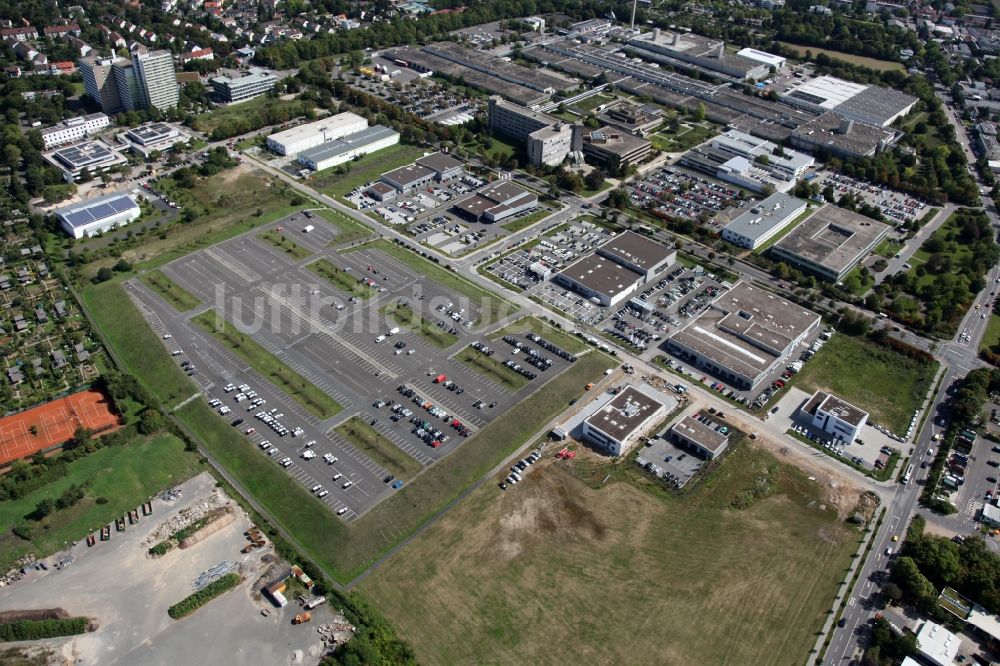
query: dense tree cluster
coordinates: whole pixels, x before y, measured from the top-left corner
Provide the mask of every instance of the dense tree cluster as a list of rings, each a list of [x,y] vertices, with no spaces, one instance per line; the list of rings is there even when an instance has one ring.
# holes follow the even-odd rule
[[[238,114],[226,114],[223,120],[210,131],[210,138],[214,141],[219,141],[250,132],[264,127],[286,123],[298,117],[304,117],[310,120],[316,119],[312,104],[304,99],[285,103],[251,107],[244,109],[244,113]],[[192,116],[185,121],[196,129],[202,129],[197,118]]]
[[[916,33],[901,28],[886,26],[879,22],[855,20],[838,11],[828,16],[808,11],[810,3],[805,0],[789,2],[784,8],[772,12],[771,26],[774,31],[774,38],[806,46],[814,46],[887,60],[897,60],[901,49],[910,49],[917,53],[922,51],[923,43]]]

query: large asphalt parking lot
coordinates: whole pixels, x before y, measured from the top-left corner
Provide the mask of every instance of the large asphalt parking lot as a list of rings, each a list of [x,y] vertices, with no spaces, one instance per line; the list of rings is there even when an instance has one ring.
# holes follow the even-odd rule
[[[243,417],[239,430],[255,427],[246,444],[264,456],[268,454],[258,446],[265,438],[279,451],[272,456],[276,464],[287,455],[294,461],[287,473],[308,489],[318,484],[330,491],[321,500],[349,521],[395,491],[383,480],[391,473],[332,429],[356,415],[373,425],[380,434],[422,465],[431,464],[467,441],[449,423],[456,418],[474,433],[570,365],[553,354],[545,354],[555,363],[545,372],[527,368],[539,375],[515,392],[451,357],[475,341],[487,342],[488,333],[452,320],[446,311],[464,310],[463,315],[478,319],[479,305],[427,278],[378,248],[364,247],[342,255],[332,248],[338,230],[317,216],[309,221],[300,213],[179,259],[163,267],[164,274],[203,301],[203,305],[181,314],[137,279],[128,281],[125,288],[170,352],[179,351],[176,362],[190,361],[198,370],[192,377],[207,400],[218,398],[233,411],[222,417],[226,424]],[[336,400],[344,409],[331,418],[319,419],[256,371],[190,318],[212,309],[296,372]],[[377,343],[376,338],[394,326],[380,310],[403,299],[426,320],[446,322],[445,330],[453,330],[458,340],[443,349],[423,335],[405,329]],[[380,290],[368,299],[351,303],[350,295],[304,266],[323,257],[350,275],[372,280]],[[417,437],[407,417],[393,423],[389,407],[374,408],[374,401],[400,402],[415,415],[434,423],[450,438],[436,449]],[[297,259],[257,236],[280,227],[285,237],[310,251],[311,255]],[[276,410],[288,431],[301,427],[303,434],[280,436],[255,417],[256,412]],[[396,390],[403,384],[450,415],[447,422],[433,416]],[[267,402],[254,409],[223,390],[228,384],[247,385]],[[511,346],[499,340],[489,343],[498,359],[510,358]],[[433,379],[443,373],[463,391],[450,391]],[[304,460],[305,443],[314,441],[315,458]],[[330,466],[322,458],[328,452],[339,460]],[[396,343],[406,343],[397,355]],[[442,312],[437,306],[453,303]]]

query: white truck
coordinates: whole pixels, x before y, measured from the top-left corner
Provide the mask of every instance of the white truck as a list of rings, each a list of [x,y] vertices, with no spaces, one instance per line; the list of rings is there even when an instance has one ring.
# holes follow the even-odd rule
[[[311,610],[327,602],[325,596],[319,596],[307,602],[304,606],[304,610]]]

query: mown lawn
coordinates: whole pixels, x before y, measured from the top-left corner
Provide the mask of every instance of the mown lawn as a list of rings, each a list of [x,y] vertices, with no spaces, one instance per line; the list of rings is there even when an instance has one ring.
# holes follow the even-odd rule
[[[526,385],[530,380],[502,364],[497,355],[489,356],[470,347],[466,347],[453,356],[456,360],[460,361],[473,370],[511,391],[516,391]],[[500,356],[500,358],[509,358],[509,356]]]
[[[140,279],[163,298],[179,312],[185,312],[194,308],[201,304],[200,300],[192,294],[175,283],[160,270],[154,270],[143,275]]]
[[[19,499],[0,502],[0,569],[6,571],[16,559],[30,551],[40,558],[59,550],[68,542],[82,538],[142,503],[161,490],[193,476],[199,469],[197,454],[185,452],[183,442],[172,435],[164,434],[133,442],[125,446],[104,448],[70,463],[68,474]],[[75,506],[62,510],[56,510],[39,522],[24,519],[42,499],[56,499],[72,485],[84,485],[86,495]],[[23,521],[32,526],[34,535],[29,542],[11,534],[11,526]]]
[[[369,238],[374,235],[374,231],[368,227],[345,215],[337,211],[330,209],[317,210],[318,215],[336,228],[338,232],[337,235],[330,244],[332,246],[342,246],[350,243]]]
[[[792,381],[796,386],[810,392],[817,390],[827,391],[869,412],[873,421],[897,433],[905,433],[911,418],[924,399],[937,369],[937,364],[921,362],[907,357],[865,339],[839,334],[832,337]]]
[[[369,182],[376,181],[387,172],[410,163],[421,157],[425,151],[421,147],[402,144],[397,144],[360,158],[315,174],[310,179],[310,185],[328,195],[342,198],[355,188]],[[350,169],[346,174],[336,172],[342,167]]]
[[[396,476],[410,478],[418,473],[423,468],[417,461],[401,450],[361,418],[355,416],[334,429],[338,434],[351,443],[363,453]]]
[[[517,311],[519,307],[494,293],[486,290],[453,272],[422,258],[410,250],[383,239],[379,239],[368,243],[353,247],[342,252],[350,252],[365,248],[380,250],[405,264],[418,273],[455,292],[470,299],[480,312],[480,317],[473,323],[486,327]]]
[[[287,238],[284,233],[274,230],[268,230],[257,235],[258,238],[285,252],[291,259],[297,261],[305,258],[313,254],[310,250],[302,246]]]
[[[360,584],[415,650],[420,664],[490,663],[495,664],[770,664],[796,666],[805,662],[860,538],[824,499],[824,488],[762,450],[741,444],[692,495],[681,497],[649,488],[648,476],[627,460],[615,464],[596,458],[593,488],[568,474],[567,463],[547,458],[527,471],[522,482],[501,493],[493,482],[482,486]],[[733,503],[755,489],[769,496],[739,511]]]
[[[343,407],[319,388],[301,376],[246,335],[237,330],[230,322],[217,317],[215,311],[209,310],[193,318],[193,321],[243,359],[256,370],[317,417],[323,419],[336,415]]]

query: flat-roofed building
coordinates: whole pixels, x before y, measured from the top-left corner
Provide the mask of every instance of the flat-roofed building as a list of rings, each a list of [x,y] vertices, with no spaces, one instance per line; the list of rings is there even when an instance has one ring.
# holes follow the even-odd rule
[[[891,89],[878,86],[850,82],[831,76],[822,76],[796,83],[781,94],[782,100],[790,105],[809,110],[819,114],[832,110],[841,116],[879,127],[887,127],[898,118],[904,116],[910,112],[918,101],[916,97]]]
[[[597,163],[614,172],[623,173],[630,167],[639,163],[649,155],[651,150],[651,143],[644,139],[610,126],[606,126],[583,134],[583,153]]]
[[[668,338],[666,348],[671,354],[741,390],[755,390],[786,362],[790,354],[811,333],[819,327],[821,319],[819,315],[780,297],[740,281],[731,289],[719,295],[707,308]]]
[[[582,432],[585,439],[603,448],[610,455],[619,456],[629,451],[665,414],[665,405],[633,386],[627,386],[610,399],[592,415],[585,419],[582,425]]]
[[[721,238],[738,246],[754,250],[765,244],[785,229],[807,209],[807,202],[787,194],[776,192],[739,215],[723,229]]]
[[[961,644],[959,637],[944,627],[929,620],[925,620],[918,627],[916,633],[916,646],[922,658],[937,666],[953,666]]]
[[[93,236],[125,225],[141,216],[141,209],[130,196],[122,194],[113,194],[92,199],[58,209],[53,213],[65,231],[71,236],[78,239],[87,236]]]
[[[770,72],[768,64],[726,52],[724,42],[692,33],[667,32],[656,29],[626,40],[626,46],[643,52],[643,56],[655,61],[661,60],[674,64],[689,64],[707,72],[720,74],[739,80],[765,78]],[[666,56],[661,59],[655,56]]]
[[[596,301],[606,307],[611,307],[621,302],[631,295],[643,280],[643,275],[623,266],[612,259],[593,253],[578,260],[554,276],[553,281],[562,286],[569,288],[585,297]]]
[[[247,73],[239,77],[219,76],[213,77],[209,81],[216,96],[225,103],[236,103],[252,99],[265,94],[275,87],[278,78],[268,71],[257,68],[251,68]]]
[[[654,131],[663,123],[662,115],[654,108],[647,109],[640,105],[624,99],[619,99],[597,108],[597,117],[599,121],[626,131],[637,136],[645,136]]]
[[[301,152],[297,158],[299,163],[315,171],[320,171],[350,161],[356,157],[372,153],[398,143],[400,137],[399,133],[383,125],[375,125],[361,131]]]
[[[63,173],[64,179],[68,182],[73,182],[81,177],[85,171],[92,176],[97,175],[116,166],[127,163],[127,159],[102,141],[90,140],[63,147],[43,154],[44,158]]]
[[[489,98],[488,117],[490,131],[500,134],[525,143],[527,155],[535,166],[558,166],[572,151],[582,149],[582,134],[578,127],[565,122],[557,118],[505,100],[498,96],[493,96]]]
[[[128,143],[132,151],[148,159],[155,152],[161,153],[171,150],[175,145],[188,142],[191,138],[189,134],[172,124],[157,121],[147,123],[128,130],[124,133],[123,137]]]
[[[822,151],[834,156],[851,159],[872,156],[893,145],[901,134],[892,130],[850,119],[831,111],[828,111],[791,131],[790,140],[793,147],[812,153]]]
[[[839,282],[884,239],[890,230],[890,226],[854,212],[831,205],[822,207],[796,228],[769,249],[773,256],[806,271],[833,282]]]
[[[368,124],[366,119],[356,114],[349,112],[344,112],[316,121],[297,126],[271,135],[267,138],[267,147],[277,154],[291,157],[297,156],[300,152],[366,129]]]
[[[380,181],[394,188],[398,193],[405,193],[434,181],[436,177],[435,171],[429,168],[413,163],[393,170],[384,174]]]
[[[108,114],[115,113],[121,110],[121,103],[112,71],[113,58],[100,58],[91,54],[77,61],[78,69],[82,76],[86,93],[95,102],[100,105],[101,109]]]
[[[92,134],[110,126],[110,121],[107,115],[103,113],[95,113],[64,120],[56,125],[41,130],[44,149],[48,150],[56,146],[86,138]]]
[[[132,60],[142,97],[142,108],[154,108],[162,111],[176,107],[179,101],[179,87],[175,76],[173,56],[169,50],[159,50],[145,53],[137,53]]]
[[[628,230],[620,233],[606,242],[597,249],[597,253],[613,260],[625,267],[643,276],[647,279],[675,263],[677,251],[645,236]]]
[[[538,204],[538,199],[536,195],[510,181],[502,181],[484,188],[474,195],[459,202],[454,206],[455,210],[464,216],[475,221],[492,223],[501,221],[516,215],[536,208]]]
[[[742,49],[736,53],[736,56],[764,64],[769,70],[773,67],[776,70],[783,69],[786,63],[786,58],[782,56],[773,54],[756,49],[747,47]]]
[[[436,178],[439,182],[449,180],[459,176],[463,173],[464,166],[463,162],[445,153],[437,152],[421,157],[414,162],[419,165],[430,169],[435,172]]]
[[[849,444],[858,439],[862,429],[867,422],[869,414],[832,394],[817,390],[802,408],[803,413],[809,416],[812,427],[836,439],[838,438]]]
[[[395,199],[398,191],[393,187],[383,182],[380,181],[375,183],[366,190],[366,193],[374,199],[381,202],[390,201]]]
[[[707,460],[711,460],[721,455],[729,445],[728,427],[714,422],[707,418],[698,414],[684,416],[670,428],[668,434],[672,441],[690,450],[696,455]],[[720,429],[726,428],[725,433]]]

